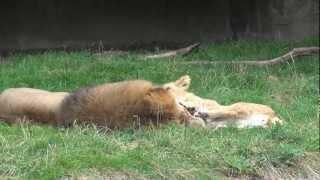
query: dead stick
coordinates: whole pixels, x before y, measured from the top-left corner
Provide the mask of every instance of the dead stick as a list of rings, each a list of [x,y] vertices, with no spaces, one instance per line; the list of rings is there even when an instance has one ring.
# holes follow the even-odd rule
[[[184,48],[179,49],[171,51],[170,51],[163,53],[153,55],[145,56],[146,59],[152,59],[163,58],[167,58],[174,57],[178,55],[186,55],[188,54],[199,47],[200,43],[196,43],[194,44],[193,44]]]
[[[260,67],[270,65],[275,65],[280,64],[286,62],[291,59],[292,61],[296,57],[309,55],[318,54],[319,54],[320,47],[301,47],[299,48],[295,48],[291,51],[279,57],[273,58],[275,59],[252,61],[248,60],[242,61],[197,61],[183,62],[183,64],[197,64],[201,65],[212,64],[240,64],[258,66]]]

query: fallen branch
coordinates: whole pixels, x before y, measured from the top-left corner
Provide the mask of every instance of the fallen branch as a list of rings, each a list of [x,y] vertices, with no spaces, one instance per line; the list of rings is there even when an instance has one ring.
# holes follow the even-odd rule
[[[260,67],[270,65],[275,65],[283,63],[288,61],[289,60],[295,61],[294,57],[295,58],[301,56],[313,55],[314,54],[319,54],[320,47],[302,47],[300,48],[295,48],[291,51],[279,57],[273,58],[275,59],[252,61],[248,60],[242,61],[195,61],[185,62],[182,64],[199,64],[203,65],[210,64],[238,64],[251,65]]]
[[[4,64],[8,62],[6,59],[7,58],[1,57],[1,54],[0,56],[0,64]]]
[[[201,43],[197,43],[193,44],[184,48],[179,49],[163,53],[152,55],[145,56],[146,59],[150,59],[167,58],[174,57],[178,55],[186,55],[190,53],[194,50],[198,48],[200,44]]]

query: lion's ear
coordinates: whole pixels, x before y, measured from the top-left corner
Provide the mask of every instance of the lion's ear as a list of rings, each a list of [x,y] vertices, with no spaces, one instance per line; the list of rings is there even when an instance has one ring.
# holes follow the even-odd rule
[[[175,86],[182,89],[187,90],[189,87],[191,83],[191,79],[189,75],[185,75],[179,78],[179,79],[175,81]]]

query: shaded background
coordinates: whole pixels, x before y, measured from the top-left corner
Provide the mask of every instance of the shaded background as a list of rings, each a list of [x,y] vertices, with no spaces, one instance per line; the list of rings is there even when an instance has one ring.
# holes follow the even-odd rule
[[[137,0],[133,1],[113,0],[2,0],[0,7],[0,52],[6,52],[12,50],[51,49],[56,49],[109,48],[118,48],[122,49],[160,46],[173,47],[184,45],[193,42],[205,42],[222,41],[228,39],[255,38],[265,38],[298,40],[310,36],[319,35],[319,0],[268,0],[264,1],[254,0],[190,0],[186,1],[180,0]]]

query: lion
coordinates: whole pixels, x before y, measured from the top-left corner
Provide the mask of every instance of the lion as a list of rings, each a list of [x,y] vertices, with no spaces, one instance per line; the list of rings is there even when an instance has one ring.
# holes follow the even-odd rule
[[[191,83],[191,78],[187,75],[181,77],[177,80],[163,85],[164,89],[165,88],[173,94],[178,102],[187,108],[195,108],[198,113],[202,114],[202,116],[206,122],[206,126],[209,128],[214,128],[225,127],[229,125],[233,125],[236,127],[241,128],[254,127],[258,126],[263,127],[269,127],[274,124],[282,124],[282,121],[270,107],[265,105],[252,103],[243,102],[239,102],[228,106],[221,105],[217,102],[213,100],[209,99],[202,98],[192,93],[187,91]]]
[[[157,125],[161,123],[174,122],[180,124],[186,124],[193,127],[204,127],[204,120],[194,117],[180,105],[176,103],[175,98],[166,90],[147,81],[137,80],[106,84],[90,88],[82,88],[74,93],[60,92],[51,92],[39,89],[25,88],[11,88],[4,91],[0,94],[0,118],[9,123],[15,123],[23,120],[36,123],[47,124],[57,126],[69,126],[75,120],[81,123],[86,123],[90,122],[98,126],[107,126],[110,128],[121,128],[145,125],[149,123]],[[88,114],[82,113],[73,114],[81,107],[86,107],[80,110],[88,111]],[[84,92],[91,92],[87,94]]]
[[[0,94],[0,118],[4,120],[9,123],[14,123],[22,120],[26,120],[38,123],[57,125],[57,111],[62,101],[69,93],[63,92],[51,92],[43,90],[38,89],[26,88],[11,88],[4,91]]]
[[[99,127],[107,127],[111,129],[115,129],[137,127],[151,125],[155,125],[166,124],[172,122],[179,124],[186,124],[192,126],[198,126],[202,127],[205,125],[203,120],[193,116],[181,106],[176,101],[175,97],[166,89],[160,86],[153,85],[150,81],[140,80],[131,80],[112,83],[108,83],[92,87],[84,88],[78,90],[64,98],[58,112],[59,125],[64,126],[70,126],[75,122],[83,124],[92,123]]]

